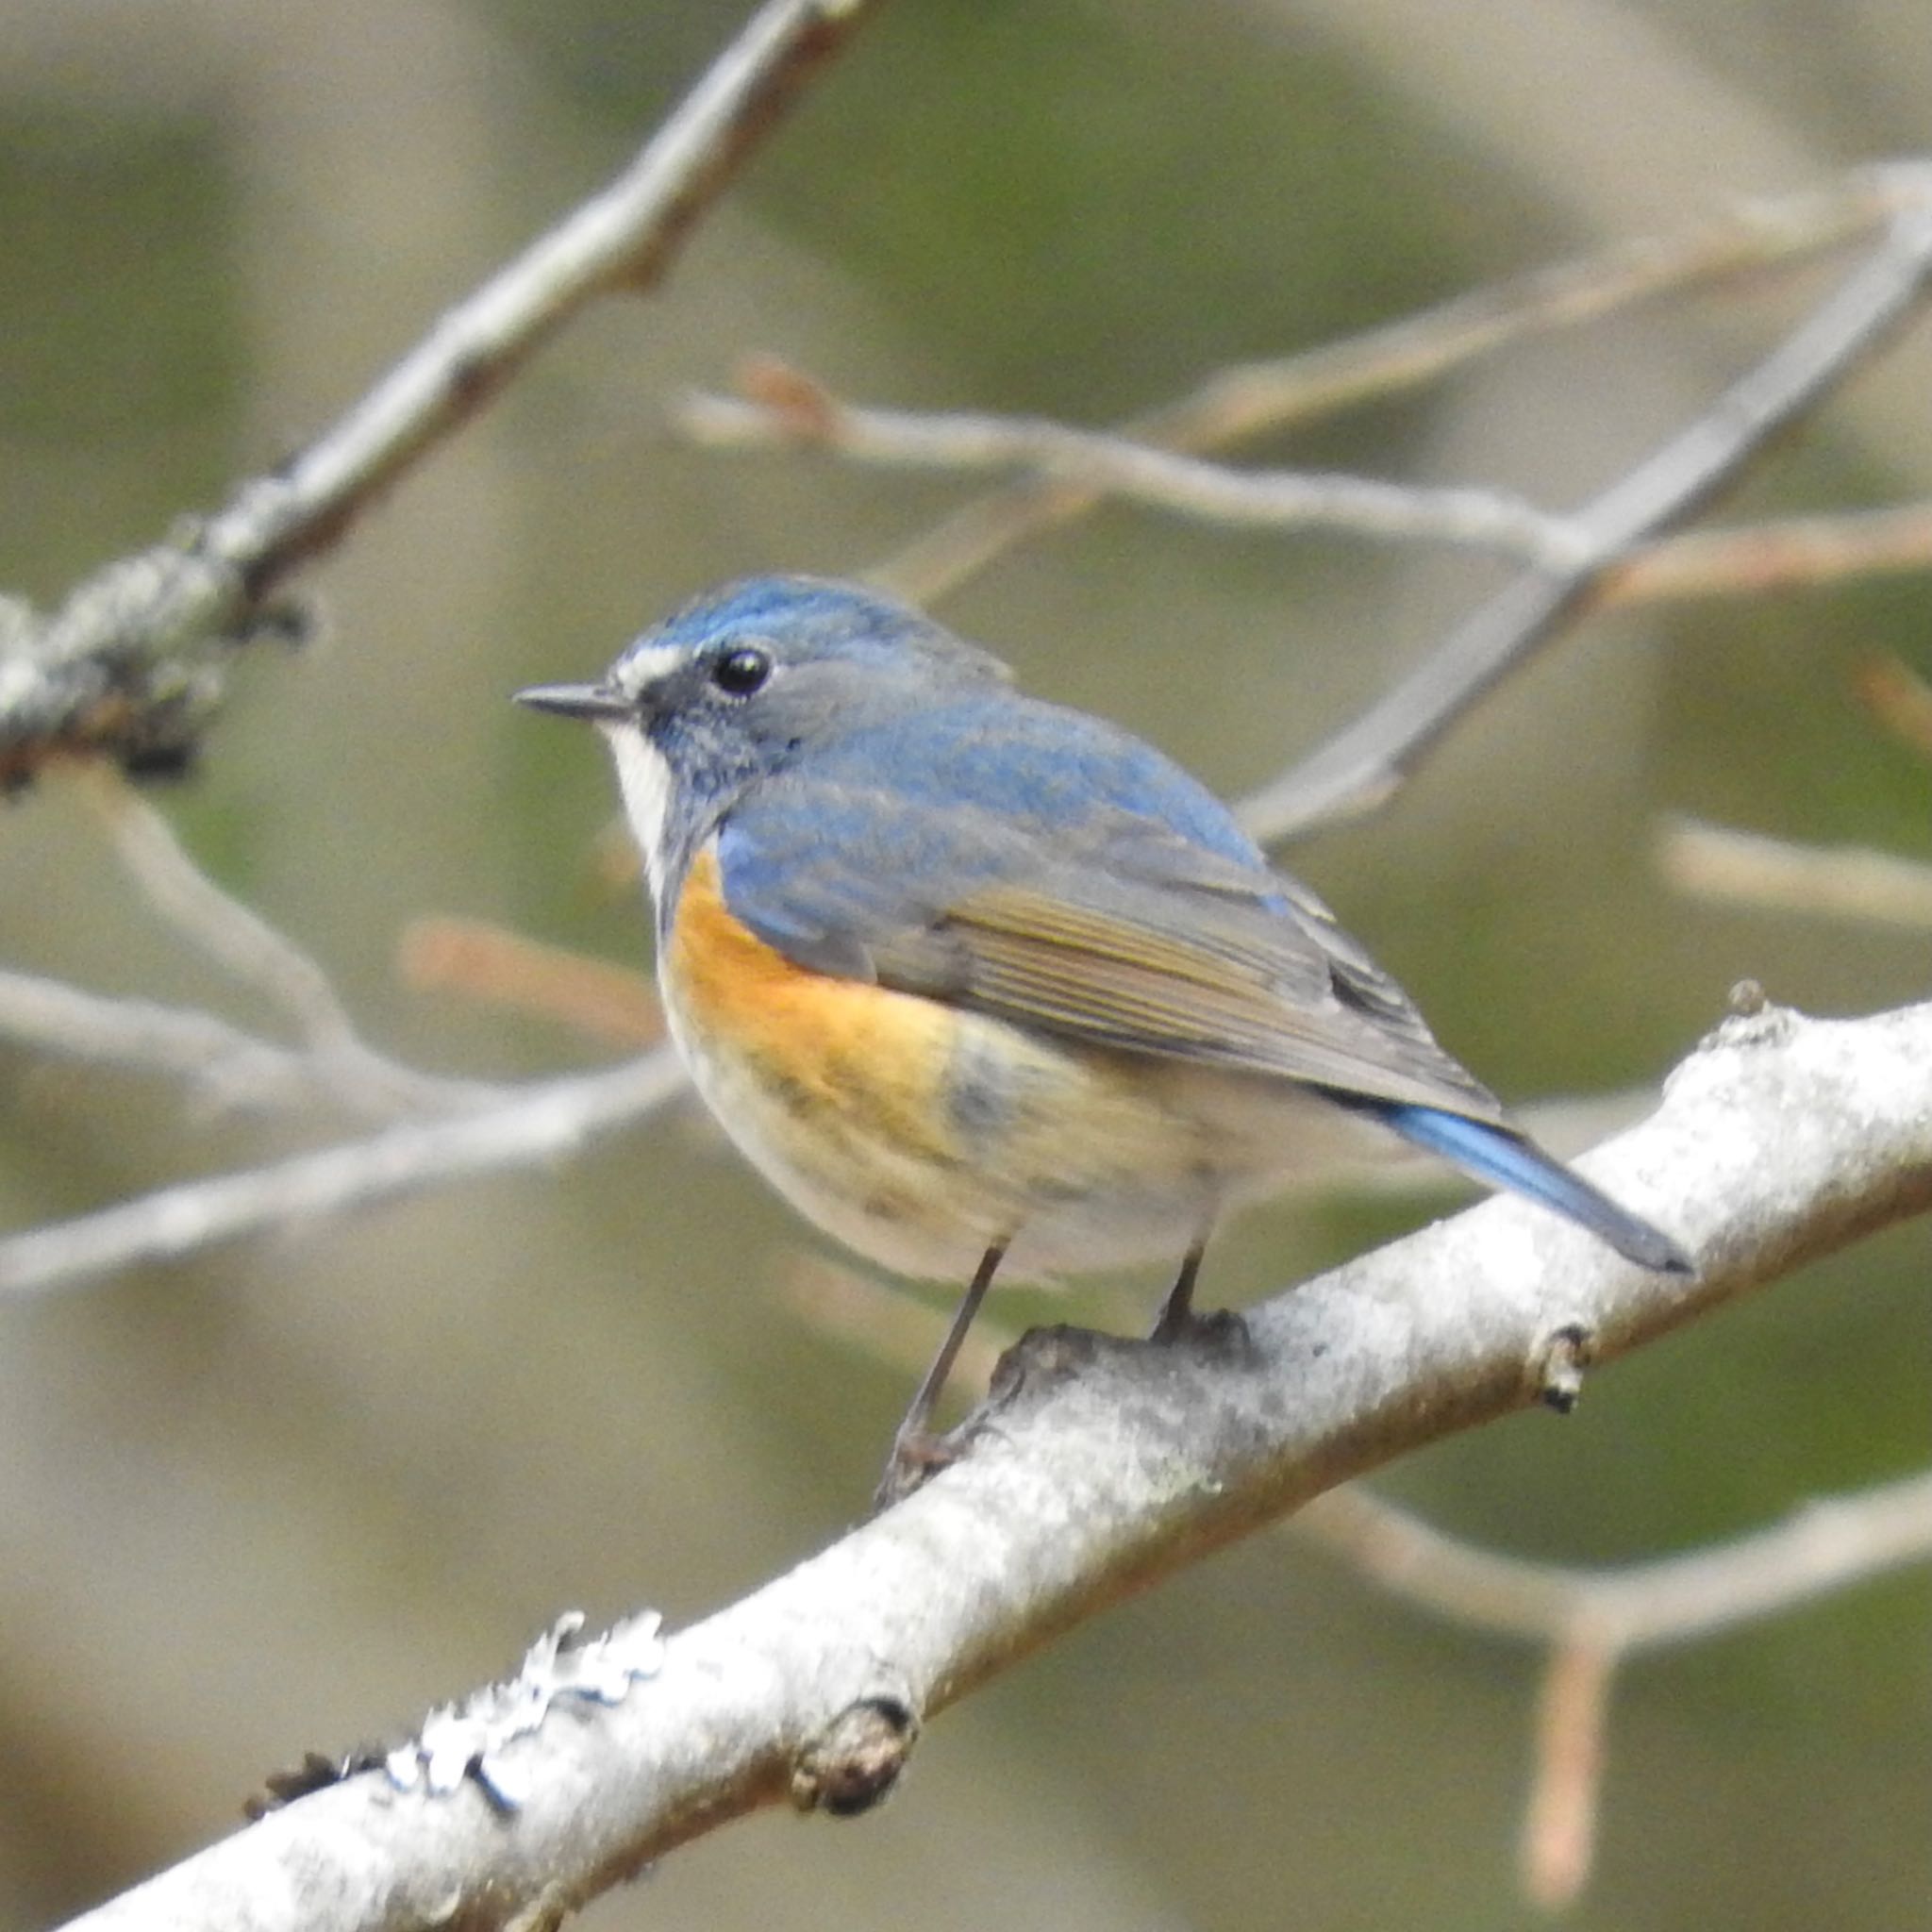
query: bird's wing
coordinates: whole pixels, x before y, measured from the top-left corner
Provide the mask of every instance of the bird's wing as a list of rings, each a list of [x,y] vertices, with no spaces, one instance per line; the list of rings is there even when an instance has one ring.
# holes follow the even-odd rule
[[[718,849],[727,908],[764,941],[806,967],[921,994],[1096,1047],[1223,1066],[1316,1085],[1359,1104],[1439,1108],[1485,1122],[1502,1118],[1498,1102],[1434,1041],[1414,1007],[1303,886],[1267,869],[1232,824],[1205,846],[1194,818],[1207,795],[1185,777],[1184,812],[1141,783],[1070,823],[1016,809],[1011,791],[997,801],[949,794],[943,809],[886,785],[858,759],[766,786],[726,818]]]

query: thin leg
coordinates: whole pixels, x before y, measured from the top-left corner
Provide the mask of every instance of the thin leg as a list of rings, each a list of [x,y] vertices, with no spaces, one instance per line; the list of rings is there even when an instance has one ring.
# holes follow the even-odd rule
[[[1208,1234],[1204,1231],[1188,1250],[1177,1276],[1162,1306],[1149,1339],[1157,1342],[1173,1341],[1189,1333],[1197,1322],[1192,1307],[1193,1290],[1205,1253]]]
[[[914,1395],[896,1434],[884,1474],[874,1496],[875,1507],[883,1507],[917,1487],[919,1478],[947,1458],[938,1440],[930,1431],[929,1423],[965,1339],[1006,1253],[1008,1242],[1002,1241],[987,1250],[971,1280],[945,1338]]]

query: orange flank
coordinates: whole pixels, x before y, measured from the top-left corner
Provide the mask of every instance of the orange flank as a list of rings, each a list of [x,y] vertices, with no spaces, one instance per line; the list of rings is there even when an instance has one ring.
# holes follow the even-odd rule
[[[699,1058],[726,1064],[761,1088],[802,1128],[866,1141],[882,1138],[908,1156],[946,1164],[961,1158],[942,1098],[956,1039],[957,1017],[941,1005],[865,982],[841,979],[797,965],[747,929],[725,907],[716,858],[707,851],[694,861],[680,891],[663,980],[679,1030]]]

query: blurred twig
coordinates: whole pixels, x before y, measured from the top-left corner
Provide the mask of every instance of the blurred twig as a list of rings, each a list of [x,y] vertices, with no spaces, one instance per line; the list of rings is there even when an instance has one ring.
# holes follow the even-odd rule
[[[0,1036],[39,1050],[133,1070],[170,1074],[193,1083],[216,1107],[290,1106],[315,1101],[322,1079],[310,1055],[259,1039],[211,1013],[145,1000],[110,998],[36,975],[0,970]]]
[[[1894,657],[1881,657],[1866,666],[1858,681],[1859,693],[1869,710],[1897,739],[1932,760],[1932,685]]]
[[[666,1033],[662,1012],[649,981],[639,973],[569,950],[541,943],[486,922],[434,915],[414,920],[404,933],[397,960],[405,980],[419,990],[453,992],[559,1022],[605,1044],[632,1052],[658,1042]]]
[[[1586,539],[1587,560],[1560,571],[1528,572],[1467,619],[1367,712],[1245,804],[1245,823],[1260,839],[1280,840],[1368,808],[1400,784],[1414,761],[1491,689],[1546,641],[1632,543],[1695,510],[1780,428],[1817,402],[1917,306],[1932,268],[1932,169],[1898,169],[1894,175],[1915,196],[1892,221],[1881,244],[1757,367],[1732,384],[1702,416],[1573,516]]]
[[[1786,519],[1753,525],[1684,534],[1641,545],[1602,575],[1589,600],[1591,610],[1698,597],[1760,595],[1890,573],[1923,572],[1932,567],[1932,504],[1916,504],[1836,515]]]
[[[376,1117],[460,1111],[501,1101],[504,1090],[489,1084],[431,1076],[399,1063],[362,1041],[325,970],[291,940],[220,886],[191,859],[166,821],[119,778],[108,773],[90,773],[82,789],[108,827],[119,860],[151,907],[203,956],[281,1008],[300,1029],[314,1083],[358,1110]]]
[[[1327,528],[1368,536],[1419,539],[1502,554],[1524,561],[1560,566],[1576,555],[1579,541],[1563,521],[1505,492],[1471,488],[1430,489],[1344,475],[1234,469],[1124,438],[1037,419],[855,408],[840,400],[810,377],[768,357],[750,361],[740,374],[741,395],[691,394],[678,406],[674,420],[689,440],[721,451],[819,448],[865,464],[954,472],[1024,471],[1049,482],[1073,484],[1091,496],[1113,496],[1232,527]]]
[[[1318,1497],[1296,1521],[1384,1587],[1439,1614],[1491,1632],[1543,1642],[1550,1650],[1535,1735],[1535,1769],[1522,1840],[1523,1881],[1529,1897],[1549,1909],[1572,1903],[1587,1883],[1591,1864],[1610,1689],[1620,1661],[1640,1651],[1680,1644],[1779,1613],[1932,1557],[1932,1473],[1924,1473],[1854,1492],[1811,1501],[1781,1524],[1684,1555],[1613,1569],[1577,1570],[1504,1557],[1459,1541],[1354,1487]]]
[[[438,320],[427,335],[334,425],[272,474],[245,482],[225,508],[146,553],[108,565],[43,620],[14,601],[0,600],[0,788],[24,783],[52,757],[108,756],[134,769],[177,764],[191,754],[221,697],[223,663],[235,645],[277,621],[272,597],[296,564],[334,544],[362,511],[430,448],[479,409],[542,342],[591,299],[616,291],[641,291],[660,279],[679,244],[818,64],[835,51],[877,0],[767,0],[625,171]]]
[[[51,1224],[0,1240],[0,1296],[26,1296],[81,1284],[109,1271],[146,1261],[169,1259],[252,1233],[296,1224],[309,1217],[383,1203],[427,1188],[554,1160],[641,1118],[684,1089],[683,1068],[668,1047],[605,1071],[507,1088],[502,1101],[452,1119],[405,1122],[369,1137],[260,1167],[177,1184],[66,1222]]]
[[[1763,835],[1678,818],[1661,826],[1657,838],[1657,861],[1667,881],[1679,891],[1703,898],[1809,916],[1824,916],[1894,925],[1916,931],[1932,931],[1932,866],[1867,848],[1806,846]]]
[[[155,551],[109,565],[44,622],[15,602],[0,599],[0,787],[25,782],[50,757],[108,754],[132,769],[185,757],[220,697],[222,651],[273,617],[272,595],[293,566],[330,544],[416,458],[475,411],[557,328],[597,294],[653,286],[685,236],[817,64],[834,51],[877,0],[767,0],[625,172],[457,306],[341,420],[274,475],[244,484],[225,508]],[[44,1045],[187,1074],[199,1040],[229,1093],[239,1079],[256,1099],[291,1097],[313,1084],[366,1112],[467,1116],[403,1124],[367,1140],[250,1171],[178,1185],[94,1214],[0,1241],[0,1291],[19,1293],[62,1286],[137,1260],[167,1257],[321,1210],[385,1198],[436,1182],[553,1157],[646,1110],[682,1084],[677,1065],[664,1053],[603,1074],[506,1089],[434,1078],[391,1062],[360,1041],[324,972],[302,952],[195,869],[159,819],[117,791],[100,796],[124,859],[152,901],[200,950],[281,1005],[306,1034],[303,1054],[255,1039],[216,1017],[92,996],[16,976],[0,991],[0,1024]]]
[[[1365,400],[1410,390],[1509,344],[1723,279],[1800,262],[1865,237],[1924,197],[1910,175],[1878,167],[1854,171],[1835,187],[1780,199],[1750,201],[1681,235],[1621,244],[1581,260],[1534,271],[1340,343],[1217,372],[1186,397],[1120,425],[1122,434],[1152,445],[1189,451],[1208,450],[1328,415]],[[968,505],[875,567],[870,575],[917,603],[935,602],[1011,547],[1089,510],[1100,500],[1094,490],[1037,478],[1007,486]]]

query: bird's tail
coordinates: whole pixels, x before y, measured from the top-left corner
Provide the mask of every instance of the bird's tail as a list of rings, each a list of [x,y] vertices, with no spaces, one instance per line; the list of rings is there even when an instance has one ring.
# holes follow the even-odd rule
[[[1551,1209],[1590,1231],[1631,1261],[1653,1270],[1687,1274],[1695,1273],[1692,1259],[1677,1241],[1623,1208],[1512,1128],[1430,1108],[1409,1104],[1377,1110],[1387,1124],[1406,1140],[1445,1158],[1485,1183],[1513,1191]]]

